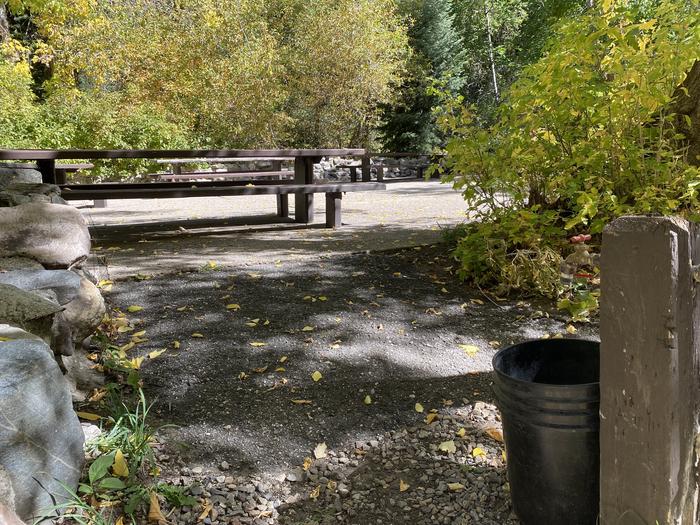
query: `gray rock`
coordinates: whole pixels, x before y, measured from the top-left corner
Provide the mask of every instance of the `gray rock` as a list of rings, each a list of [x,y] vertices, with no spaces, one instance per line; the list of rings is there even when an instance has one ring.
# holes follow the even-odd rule
[[[34,292],[25,291],[14,286],[0,283],[0,323],[7,324],[18,327],[38,336],[50,344],[55,354],[60,355],[72,355],[74,350],[73,340],[70,328],[63,315],[62,308],[55,299],[57,294],[50,290],[41,290]]]
[[[77,298],[81,289],[81,278],[73,272],[66,270],[18,270],[7,272],[0,272],[0,284],[8,284],[27,291],[50,290],[54,292],[58,304],[65,305]]]
[[[44,269],[41,264],[33,259],[24,257],[0,257],[0,271],[30,270],[40,270]]]
[[[46,299],[37,294],[23,290],[9,284],[0,284],[0,323],[4,323],[19,327],[41,336],[47,333],[46,327],[50,329],[54,315],[62,310],[61,306],[54,302]]]
[[[28,332],[18,327],[5,324],[0,324],[0,340],[12,340],[29,339],[33,340],[44,341],[40,337],[34,334]]]
[[[34,258],[47,268],[68,268],[86,259],[90,251],[90,238],[86,222],[78,210],[69,206],[41,203],[31,203],[8,208],[0,208],[0,257],[24,256]]]
[[[15,510],[15,495],[10,476],[6,469],[0,464],[0,504],[4,505],[9,511],[14,512]],[[1,519],[0,523],[3,523]]]
[[[97,426],[93,424],[82,422],[81,425],[84,437],[84,440],[87,444],[89,441],[93,441],[100,437],[102,430]]]
[[[16,513],[25,521],[29,521],[53,505],[51,494],[61,503],[68,498],[61,483],[74,490],[77,486],[84,460],[83,447],[83,434],[80,423],[73,409],[68,388],[59,368],[44,343],[28,340],[0,342],[0,369],[3,373],[0,377],[0,462],[9,474],[15,494]]]
[[[60,187],[48,184],[13,183],[0,189],[0,207],[10,207],[35,202],[40,202],[66,205],[66,201],[61,198]]]
[[[65,378],[70,386],[72,396],[74,401],[81,402],[87,398],[88,393],[95,389],[103,387],[105,383],[105,376],[94,368],[95,363],[89,360],[83,350],[75,351],[73,355],[62,357],[62,362],[65,368]]]
[[[92,334],[100,324],[106,312],[104,300],[100,291],[95,285],[86,278],[74,274],[79,284],[78,294],[71,302],[67,304],[63,315],[70,326],[73,340],[76,344],[80,343]]]
[[[0,167],[0,189],[18,183],[28,183],[33,184],[42,183],[42,174],[37,170],[30,166],[24,166],[17,164],[2,164]]]
[[[25,522],[21,521],[17,515],[7,506],[0,502],[0,524],[5,525],[25,525]]]

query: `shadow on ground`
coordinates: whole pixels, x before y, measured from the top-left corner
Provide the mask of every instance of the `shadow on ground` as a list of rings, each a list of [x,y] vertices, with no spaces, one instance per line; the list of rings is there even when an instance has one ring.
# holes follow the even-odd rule
[[[564,329],[561,322],[535,314],[527,304],[513,302],[495,303],[455,280],[453,264],[444,255],[444,246],[385,253],[337,256],[325,261],[269,261],[253,270],[183,272],[143,281],[129,280],[117,282],[110,300],[115,307],[143,306],[139,314],[128,314],[138,330],[146,330],[147,341],[132,351],[142,354],[168,347],[167,353],[142,365],[147,396],[156,403],[152,413],[167,427],[168,444],[189,461],[210,466],[226,461],[239,471],[272,476],[302,462],[320,441],[335,449],[415,424],[424,417],[413,410],[416,402],[439,410],[448,399],[457,408],[492,398],[489,373],[494,347]],[[459,345],[474,345],[480,350],[474,355],[467,355]],[[311,377],[317,371],[323,376],[317,383]]]

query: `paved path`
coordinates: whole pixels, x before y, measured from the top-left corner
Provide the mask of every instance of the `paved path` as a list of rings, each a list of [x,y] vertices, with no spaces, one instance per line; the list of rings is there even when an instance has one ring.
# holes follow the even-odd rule
[[[325,199],[316,198],[316,221],[313,225],[274,224],[275,196],[259,196],[144,200],[114,200],[104,209],[82,207],[83,212],[91,227],[98,259],[93,266],[108,268],[110,278],[120,278],[137,273],[156,274],[183,268],[198,268],[212,260],[220,265],[240,268],[270,261],[325,257],[337,254],[388,249],[433,243],[440,240],[443,229],[466,220],[465,205],[460,193],[436,181],[389,182],[387,190],[362,193],[348,193],[343,200],[343,227],[337,230],[324,229]],[[293,198],[289,204],[293,211]]]

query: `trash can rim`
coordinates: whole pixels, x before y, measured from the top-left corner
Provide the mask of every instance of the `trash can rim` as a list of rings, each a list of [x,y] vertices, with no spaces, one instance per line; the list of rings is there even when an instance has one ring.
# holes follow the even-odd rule
[[[545,339],[541,338],[535,338],[524,340],[501,349],[492,357],[492,369],[497,375],[507,379],[507,380],[516,384],[527,385],[538,385],[554,387],[558,389],[573,389],[578,388],[593,387],[600,384],[600,381],[586,383],[566,384],[553,384],[522,380],[510,376],[497,369],[495,365],[497,358],[508,350],[513,347],[530,343],[554,341],[578,341],[601,344],[599,340],[588,338],[565,337],[556,339],[550,338]]]

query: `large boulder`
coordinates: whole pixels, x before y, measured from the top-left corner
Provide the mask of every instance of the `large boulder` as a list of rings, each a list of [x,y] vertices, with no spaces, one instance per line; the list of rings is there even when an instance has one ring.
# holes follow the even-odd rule
[[[45,298],[40,295],[26,291],[11,285],[0,283],[0,323],[5,323],[20,327],[39,336],[45,334],[45,328],[51,326],[55,314],[62,311],[62,307],[56,302]]]
[[[55,269],[68,268],[86,259],[90,251],[90,237],[85,220],[77,209],[57,204],[39,203],[30,203],[8,208],[0,208],[0,257],[26,256],[35,259],[47,268]]]
[[[6,284],[11,285],[26,291],[42,291],[51,290],[59,305],[65,305],[78,297],[81,287],[81,278],[73,272],[66,270],[45,270],[20,270],[5,272],[0,272],[0,284]]]
[[[63,314],[63,307],[59,304],[56,292],[50,289],[31,291],[27,291],[8,284],[0,284],[0,322],[19,327],[40,337],[50,345],[56,355],[72,355],[74,350],[73,340],[70,327]]]
[[[42,183],[42,176],[40,172],[32,166],[12,163],[5,163],[0,165],[0,189],[18,183],[28,183],[33,184]]]
[[[26,339],[0,343],[0,411],[0,463],[9,475],[15,496],[15,510],[21,519],[28,522],[41,515],[53,506],[53,497],[59,504],[69,499],[63,486],[75,490],[79,481],[84,461],[82,428],[72,406],[68,387],[58,366],[44,343]]]
[[[25,257],[21,257],[0,257],[0,272],[5,272],[19,270],[40,270],[44,269],[41,264],[33,259]]]
[[[90,281],[86,278],[74,274],[77,279],[79,284],[79,288],[77,296],[65,306],[63,316],[69,325],[73,336],[73,341],[77,344],[79,344],[93,333],[101,323],[106,312],[105,302],[99,289]]]
[[[66,201],[61,196],[61,190],[57,185],[39,183],[39,184],[19,182],[7,185],[0,188],[0,207],[9,207],[34,202],[40,202],[66,205]]]

